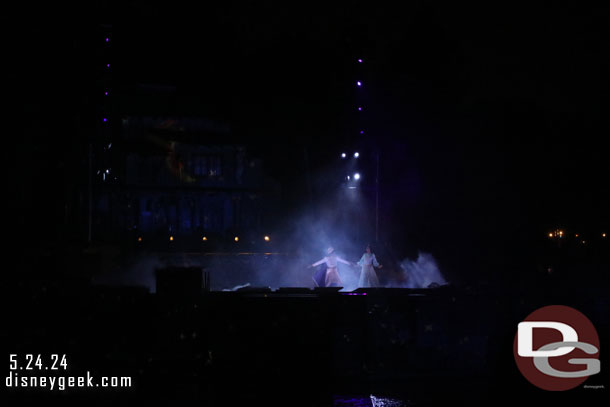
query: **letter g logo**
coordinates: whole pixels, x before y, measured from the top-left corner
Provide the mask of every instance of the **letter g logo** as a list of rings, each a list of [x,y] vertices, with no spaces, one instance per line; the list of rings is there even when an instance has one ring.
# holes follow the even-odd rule
[[[599,349],[599,340],[596,330],[588,318],[578,311],[569,307],[556,305],[541,308],[531,314],[522,322],[518,324],[518,329],[513,348],[516,363],[519,369],[526,379],[538,387],[548,390],[566,390],[576,387],[586,380],[589,376],[600,372]]]

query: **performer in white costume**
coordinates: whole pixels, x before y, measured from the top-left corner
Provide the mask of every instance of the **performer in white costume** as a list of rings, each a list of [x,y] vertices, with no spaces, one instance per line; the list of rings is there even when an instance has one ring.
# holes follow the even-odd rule
[[[378,262],[374,253],[373,254],[370,245],[366,247],[366,251],[358,262],[357,264],[361,266],[361,270],[358,287],[376,287],[380,285],[379,282],[378,277],[375,271],[374,267],[382,268],[382,267]]]
[[[345,264],[354,266],[354,264],[337,256],[334,252],[334,248],[330,247],[327,250],[327,256],[315,263],[309,266],[311,267],[315,267],[325,262],[327,267],[324,283],[325,287],[338,286],[342,286],[343,284],[338,272],[337,264],[340,262]]]

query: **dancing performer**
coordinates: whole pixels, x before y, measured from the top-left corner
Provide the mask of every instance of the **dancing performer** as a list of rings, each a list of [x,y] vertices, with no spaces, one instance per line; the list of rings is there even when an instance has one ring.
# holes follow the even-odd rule
[[[326,263],[326,271],[324,279],[324,287],[339,287],[343,284],[340,278],[338,271],[337,263],[340,262],[348,265],[355,266],[355,264],[341,258],[337,256],[334,252],[334,248],[330,247],[327,250],[327,256],[309,266],[310,267],[315,267],[322,264],[322,263]],[[316,282],[318,285],[320,284]]]
[[[377,261],[375,254],[373,253],[370,245],[368,245],[365,252],[360,259],[357,264],[361,267],[361,271],[359,280],[358,287],[376,287],[380,285],[377,275],[375,271],[374,267],[383,268]]]

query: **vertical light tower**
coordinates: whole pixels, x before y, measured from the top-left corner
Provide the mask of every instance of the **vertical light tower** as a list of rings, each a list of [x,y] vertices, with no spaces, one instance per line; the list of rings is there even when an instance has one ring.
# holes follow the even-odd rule
[[[96,85],[93,89],[96,104],[94,132],[90,136],[89,148],[88,213],[88,224],[87,239],[90,244],[93,238],[93,226],[92,228],[94,194],[102,192],[104,185],[116,179],[115,172],[112,167],[113,130],[114,122],[111,100],[113,96],[112,81],[113,61],[111,61],[111,48],[113,44],[112,26],[108,24],[99,24],[92,47],[96,48],[96,58],[94,62],[97,66],[98,78]]]
[[[370,133],[370,129],[365,128],[364,116],[368,111],[370,107],[368,103],[367,103],[369,99],[365,98],[367,92],[364,73],[366,64],[365,58],[360,54],[356,59],[356,79],[355,81],[357,94],[356,101],[356,113],[358,117],[356,130],[357,132],[356,136],[359,142],[357,144],[362,147],[366,144],[362,142]],[[375,235],[375,242],[379,242],[379,161],[380,155],[378,150],[374,153],[375,163]],[[372,159],[371,151],[366,151],[367,155],[366,159]]]
[[[379,239],[379,153],[377,150],[376,155],[376,167],[375,190],[375,242],[377,243]]]
[[[114,67],[113,61],[111,61],[111,50],[114,40],[112,33],[112,25],[104,24],[100,27],[96,40],[100,49],[98,54],[101,58],[97,61],[100,65],[102,69],[102,74],[100,75],[99,88],[96,89],[97,95],[96,99],[101,101],[98,105],[97,119],[98,139],[94,147],[94,151],[97,155],[96,175],[101,183],[107,183],[115,178],[111,157],[114,121],[111,100],[113,96],[112,83],[112,74]]]

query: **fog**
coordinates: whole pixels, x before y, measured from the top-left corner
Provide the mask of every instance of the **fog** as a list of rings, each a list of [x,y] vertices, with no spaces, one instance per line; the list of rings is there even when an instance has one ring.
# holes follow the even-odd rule
[[[407,283],[395,285],[398,287],[405,288],[427,288],[432,284],[445,285],[447,282],[441,273],[434,258],[431,254],[419,252],[416,260],[405,259],[400,263],[400,267],[405,276],[404,280]]]
[[[155,269],[171,266],[184,267],[199,267],[209,273],[211,290],[233,290],[246,287],[255,288],[267,287],[274,290],[283,287],[316,287],[312,276],[319,268],[308,267],[325,257],[329,247],[333,247],[337,256],[351,263],[357,263],[365,251],[366,246],[370,244],[382,268],[376,270],[382,287],[426,288],[432,283],[442,285],[447,284],[432,254],[419,252],[417,259],[404,258],[400,253],[389,253],[387,249],[374,243],[375,211],[366,205],[367,200],[360,188],[338,188],[335,194],[326,196],[295,211],[291,217],[270,233],[271,241],[264,249],[240,251],[226,250],[213,253],[140,253],[122,261],[96,278],[96,282],[104,284],[137,285],[148,287],[151,292],[155,292]],[[338,263],[338,269],[344,292],[357,289],[361,270],[359,266]],[[391,261],[397,258],[403,260],[396,262]],[[325,269],[324,263],[318,267]]]

